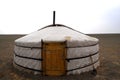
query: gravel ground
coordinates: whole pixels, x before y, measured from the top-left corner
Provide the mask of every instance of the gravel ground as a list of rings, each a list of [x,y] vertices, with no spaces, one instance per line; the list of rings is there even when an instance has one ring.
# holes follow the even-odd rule
[[[93,36],[96,37],[100,39],[100,60],[101,64],[99,68],[98,66],[97,72],[98,72],[96,76],[92,75],[91,72],[81,73],[83,74],[77,75],[73,75],[63,76],[55,77],[45,76],[35,75],[24,72],[22,72],[14,68],[12,63],[13,59],[13,55],[14,41],[16,39],[23,36],[24,35],[0,35],[0,80],[120,80],[120,34],[93,34],[89,36]]]

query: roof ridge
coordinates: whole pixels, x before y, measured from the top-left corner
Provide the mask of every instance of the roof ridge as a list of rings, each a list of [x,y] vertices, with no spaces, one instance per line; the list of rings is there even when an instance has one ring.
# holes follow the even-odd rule
[[[46,28],[51,27],[56,27],[54,26],[59,27],[65,27],[72,30],[82,34],[85,34],[86,36],[86,34],[74,29],[65,25],[61,24],[54,24],[56,25],[50,24],[52,25],[48,25],[40,29],[37,30],[39,31]]]

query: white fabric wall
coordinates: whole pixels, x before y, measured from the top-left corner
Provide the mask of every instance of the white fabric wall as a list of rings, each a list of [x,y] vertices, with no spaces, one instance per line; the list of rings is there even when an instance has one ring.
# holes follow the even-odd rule
[[[74,70],[75,71],[70,71],[66,74],[68,75],[73,74],[79,74],[85,72],[87,72],[93,70],[93,65],[80,69]],[[94,64],[94,68],[97,68],[100,64],[99,60],[98,62],[97,62]]]
[[[86,47],[80,47],[76,48],[78,47],[72,48],[67,48],[67,58],[71,58],[80,57],[86,56],[97,52],[99,51],[99,45],[97,43],[97,45]]]
[[[91,61],[90,57],[88,57],[80,59],[70,60],[67,65],[67,70],[74,69],[80,67],[82,67],[89,64],[93,63],[98,60],[98,58],[99,54],[94,55],[92,56],[93,62]]]
[[[99,51],[99,45],[95,45],[95,46],[86,47],[72,48],[68,48],[67,51],[67,58],[70,58],[81,57],[96,53],[97,52]],[[28,48],[27,48],[15,46],[14,51],[17,55],[28,57],[35,58],[41,58],[41,49],[40,49],[36,48],[38,49],[32,48],[34,49]],[[14,60],[16,63],[25,67],[36,69],[41,70],[41,61],[29,59],[22,58],[15,56],[14,55]],[[72,69],[79,67],[81,67],[91,63],[90,57],[88,57],[86,58],[78,59],[74,60],[69,60],[71,61],[67,63],[67,70]],[[93,69],[93,67],[89,67],[91,66],[87,67],[73,71],[68,72],[68,74],[72,74],[79,73],[91,70]],[[93,62],[97,61],[99,57],[99,54],[94,55],[92,56]],[[99,67],[99,62],[98,62],[94,64],[96,68],[98,65]]]
[[[37,48],[27,48],[16,46],[15,45],[14,51],[17,55],[29,57],[34,58],[41,58],[41,49]]]
[[[37,60],[28,59],[26,58],[22,58],[15,56],[14,57],[14,61],[18,64],[23,66],[26,67],[30,68],[35,69],[41,70],[41,62]]]

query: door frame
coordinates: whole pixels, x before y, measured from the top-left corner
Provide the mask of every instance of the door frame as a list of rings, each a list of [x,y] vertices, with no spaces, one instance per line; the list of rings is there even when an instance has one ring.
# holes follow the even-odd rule
[[[65,50],[64,57],[65,55],[64,60],[65,58],[64,63],[64,69],[65,67],[64,71],[65,70],[63,75],[66,75],[67,74],[66,70],[67,72],[67,60],[66,62],[67,54],[67,49],[66,44],[67,46],[67,41],[59,41],[61,42],[53,41],[45,41],[41,40],[41,56],[42,60],[41,64],[41,68],[43,72],[42,71],[42,75],[45,75],[46,77],[46,72],[45,74],[46,71],[44,67],[45,67],[45,63],[44,56],[47,54],[44,54],[44,50],[43,47],[44,49],[44,44],[49,43],[64,43],[65,44],[64,48],[65,46]]]

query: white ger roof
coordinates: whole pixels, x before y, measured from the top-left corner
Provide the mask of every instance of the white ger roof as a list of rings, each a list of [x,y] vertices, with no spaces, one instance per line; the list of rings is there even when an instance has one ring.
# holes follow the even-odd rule
[[[41,40],[43,40],[43,42],[48,41],[59,42],[68,40],[67,41],[67,46],[71,47],[72,46],[76,47],[77,46],[85,46],[92,45],[98,43],[99,40],[97,38],[91,37],[80,32],[73,29],[69,27],[63,26],[65,25],[54,26],[50,25],[50,26],[45,27],[39,30],[29,34],[25,36],[15,40],[15,44],[19,46],[37,47],[41,47]]]

